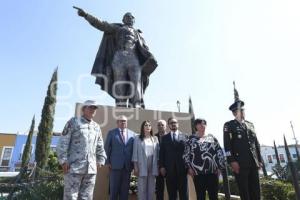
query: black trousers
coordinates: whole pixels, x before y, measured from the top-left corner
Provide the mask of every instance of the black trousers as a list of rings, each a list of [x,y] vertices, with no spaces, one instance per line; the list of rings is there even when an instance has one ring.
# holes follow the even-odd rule
[[[260,200],[260,186],[259,179],[258,168],[255,166],[247,168],[240,168],[240,170],[239,174],[234,174],[238,186],[241,199],[242,200]]]
[[[197,200],[205,200],[206,198],[206,191],[208,192],[209,200],[218,200],[218,194],[219,184],[218,175],[216,174],[199,174],[201,175],[196,175],[193,180],[194,182],[197,198]]]
[[[156,177],[156,200],[164,200],[164,192],[165,182],[165,178],[161,175],[160,175]]]
[[[169,200],[177,200],[177,192],[179,192],[179,199],[182,200],[188,200],[188,183],[187,174],[184,172],[180,172],[182,173],[177,172],[177,173],[168,174],[168,172],[166,176],[166,184],[169,197]]]

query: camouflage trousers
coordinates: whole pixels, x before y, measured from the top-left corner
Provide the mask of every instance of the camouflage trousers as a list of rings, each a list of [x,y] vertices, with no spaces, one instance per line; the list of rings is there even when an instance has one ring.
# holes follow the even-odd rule
[[[69,173],[64,175],[64,200],[91,200],[93,199],[93,195],[96,177],[96,174],[79,174]]]

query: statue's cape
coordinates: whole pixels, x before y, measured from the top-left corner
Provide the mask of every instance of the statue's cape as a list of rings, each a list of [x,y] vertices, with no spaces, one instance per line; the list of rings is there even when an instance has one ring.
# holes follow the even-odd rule
[[[104,32],[102,40],[98,51],[95,59],[91,74],[96,77],[95,83],[100,85],[102,90],[106,91],[110,95],[114,98],[112,92],[112,88],[114,81],[113,71],[111,65],[113,58],[116,51],[116,34],[112,34],[110,33]],[[143,39],[140,34],[140,30],[137,30],[138,40],[136,50],[137,50],[137,54],[140,64],[142,68],[142,93],[143,95],[149,83],[149,77],[152,72],[156,69],[157,63],[155,59],[148,49]],[[121,24],[113,24],[119,26],[124,26]]]

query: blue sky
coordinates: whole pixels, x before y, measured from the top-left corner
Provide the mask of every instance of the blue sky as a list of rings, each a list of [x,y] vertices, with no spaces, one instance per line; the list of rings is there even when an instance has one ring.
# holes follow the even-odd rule
[[[124,1],[85,0],[69,1],[50,0],[38,1],[30,0],[24,1],[2,0],[0,4],[0,85],[1,99],[0,132],[26,132],[29,128],[31,119],[34,113],[39,121],[47,86],[54,68],[59,67],[59,86],[54,131],[61,131],[67,119],[73,115],[75,102],[83,102],[87,98],[92,98],[105,105],[113,105],[114,101],[94,84],[94,78],[89,75],[102,35],[99,31],[93,28],[85,21],[77,16],[72,6],[75,5],[83,8],[88,12],[104,20],[111,22],[120,22],[124,13],[130,10],[136,18],[135,27],[141,29],[151,51],[158,61],[159,66],[150,78],[150,83],[145,96],[146,106],[150,109],[176,111],[176,100],[181,101],[181,111],[188,111],[188,96],[192,96],[196,116],[206,118],[208,122],[208,131],[218,137],[222,143],[222,128],[225,121],[233,118],[227,107],[233,102],[232,80],[235,80],[241,97],[245,102],[247,118],[255,124],[259,140],[263,144],[272,144],[273,139],[282,144],[282,134],[286,134],[290,143],[292,136],[289,121],[293,121],[296,134],[300,132],[300,81],[299,76],[300,54],[300,2],[291,0],[281,1],[277,0],[249,1],[238,0],[218,1],[211,0],[161,1],[157,0],[149,1],[130,0]]]

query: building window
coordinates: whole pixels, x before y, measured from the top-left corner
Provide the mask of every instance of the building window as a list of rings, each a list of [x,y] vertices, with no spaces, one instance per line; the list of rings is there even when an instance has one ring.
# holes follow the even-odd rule
[[[294,159],[297,158],[297,154],[293,154],[292,156]]]
[[[268,155],[267,157],[268,159],[268,163],[273,163],[272,159],[272,155]]]
[[[279,154],[279,158],[281,163],[285,163],[285,159],[283,154]]]
[[[21,153],[20,153],[19,157],[19,161],[23,160],[22,159],[23,154],[25,147],[26,144],[23,144]],[[34,151],[34,144],[31,144],[31,151],[30,160],[32,156]]]
[[[10,161],[11,159],[13,148],[14,147],[3,147],[2,155],[1,160],[1,166],[5,166],[5,167],[9,166]]]
[[[55,153],[56,151],[56,145],[51,145],[50,148],[51,151]]]

